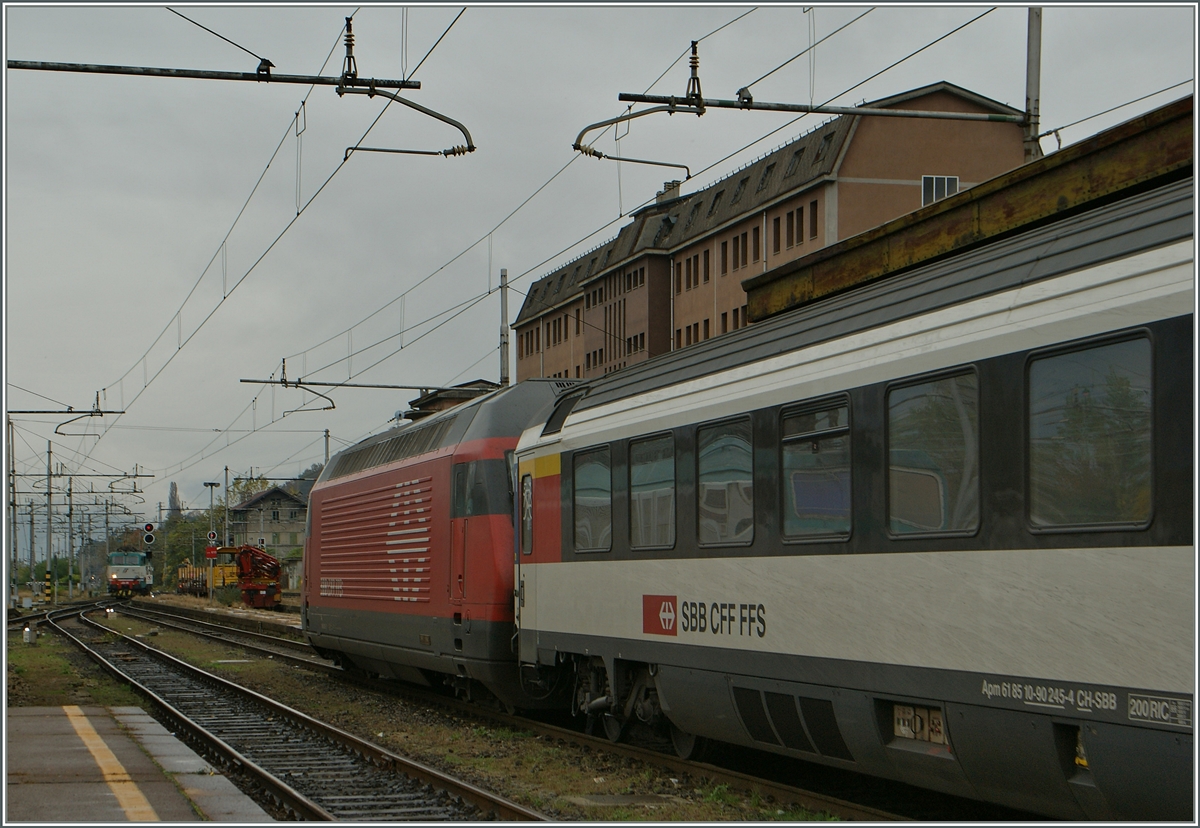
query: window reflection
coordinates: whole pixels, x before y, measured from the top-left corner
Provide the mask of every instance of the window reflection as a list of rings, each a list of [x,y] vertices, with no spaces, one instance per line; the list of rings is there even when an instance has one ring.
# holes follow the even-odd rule
[[[699,540],[700,544],[745,543],[753,540],[753,471],[751,425],[747,419],[698,429],[698,492]]]
[[[609,448],[605,448],[576,455],[574,459],[574,487],[575,543],[577,550],[604,551],[611,548],[611,469]]]
[[[850,453],[848,423],[848,406],[841,405],[784,415],[783,424],[783,473],[785,505],[783,528],[785,537],[844,535],[850,533]]]
[[[675,539],[675,482],[674,439],[669,436],[630,443],[630,542],[632,547],[673,546]]]

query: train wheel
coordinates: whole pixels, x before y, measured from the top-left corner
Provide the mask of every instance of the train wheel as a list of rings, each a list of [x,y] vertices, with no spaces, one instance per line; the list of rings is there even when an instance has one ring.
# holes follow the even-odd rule
[[[680,730],[673,723],[669,723],[671,741],[677,755],[684,760],[700,761],[708,752],[709,746],[709,740],[703,737]]]
[[[605,734],[611,743],[619,743],[622,739],[626,728],[626,724],[613,715],[605,713],[601,718]]]

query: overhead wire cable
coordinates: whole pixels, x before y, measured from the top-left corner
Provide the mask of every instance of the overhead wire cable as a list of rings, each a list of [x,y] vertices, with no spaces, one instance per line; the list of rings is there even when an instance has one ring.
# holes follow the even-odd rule
[[[821,106],[827,105],[897,66],[977,21],[995,10],[993,7],[900,59],[826,100]],[[696,177],[721,164],[775,134],[793,125],[811,113],[803,113],[738,149],[697,171],[692,177]]]
[[[748,89],[811,51],[817,46],[862,19],[875,10],[874,6],[862,14],[854,18],[845,24],[814,43],[794,56],[755,80],[744,86],[743,89]]]
[[[492,235],[543,191],[581,156],[574,154],[563,166],[513,209],[488,231],[449,260],[390,300],[376,308],[361,320],[318,343],[288,356],[287,359],[293,359],[344,337],[351,331],[363,324],[392,305],[404,298],[464,256]],[[709,32],[698,39],[698,42],[712,36],[757,10],[755,7],[741,14]],[[680,60],[690,52],[690,47],[682,52],[679,58],[675,59],[666,70],[647,87],[646,92],[650,91]],[[588,235],[594,235],[624,216],[619,216]],[[324,370],[346,360],[342,358],[317,370]],[[359,376],[361,371],[354,375]],[[315,372],[310,371],[309,375]]]
[[[187,21],[232,45],[258,59],[261,64],[265,59],[246,48],[213,30],[184,15],[172,8],[166,6],[166,9]]]
[[[56,404],[64,406],[64,408],[73,408],[70,405],[30,390],[9,381],[6,381],[6,385],[8,386]]]
[[[1060,131],[1077,125],[1147,99],[1187,84],[1194,83],[1194,79],[1189,79],[1134,99],[1086,117],[1041,133],[1036,137],[1040,138],[1049,136]]]
[[[106,386],[104,390],[119,384],[135,370],[138,364],[144,362],[156,346],[168,332],[176,318],[180,317],[187,303],[203,281],[204,277],[224,248],[237,225],[254,196],[283,145],[290,134],[295,117],[293,117],[263,170],[254,185],[216,251],[181,304],[178,310],[169,319],[163,330],[155,339],[146,351],[117,381]],[[232,290],[223,291],[222,298],[208,315],[204,317],[200,324],[188,337],[186,341],[180,341],[175,351],[171,353],[164,364],[149,381],[145,382],[141,390],[123,407],[127,409],[133,404],[165,368],[172,362],[174,358],[214,314],[216,310],[220,308],[232,293]],[[339,32],[334,44],[322,65],[318,73],[322,72],[340,43],[342,35],[345,29],[344,23],[342,28]],[[109,429],[107,428],[98,435],[96,443],[92,446],[91,451],[95,450]],[[304,103],[316,87],[313,83],[303,99]],[[294,222],[294,218],[285,228],[283,232],[287,232]],[[340,165],[335,170],[334,175],[340,169]],[[250,270],[243,277],[248,276]],[[271,242],[273,247],[276,242]],[[277,243],[279,237],[275,239]],[[237,284],[241,283],[240,279]]]

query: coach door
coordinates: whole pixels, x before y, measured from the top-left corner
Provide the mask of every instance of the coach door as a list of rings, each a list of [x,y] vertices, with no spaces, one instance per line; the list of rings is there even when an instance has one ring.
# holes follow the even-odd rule
[[[536,568],[526,565],[533,550],[534,508],[533,477],[533,463],[530,459],[519,464],[516,504],[517,518],[515,524],[517,528],[515,585],[514,592],[514,615],[518,639],[518,658],[521,663],[536,663],[535,612]]]

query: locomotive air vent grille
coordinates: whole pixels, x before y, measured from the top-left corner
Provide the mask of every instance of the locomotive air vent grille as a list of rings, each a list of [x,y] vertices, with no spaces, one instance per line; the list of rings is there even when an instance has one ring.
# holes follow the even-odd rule
[[[431,533],[434,492],[432,477],[422,477],[389,483],[385,486],[326,500],[321,506],[320,567],[322,595],[360,600],[411,603],[430,602],[432,567]]]
[[[457,417],[449,417],[438,421],[405,429],[395,436],[340,455],[328,479],[334,479],[438,449]]]

